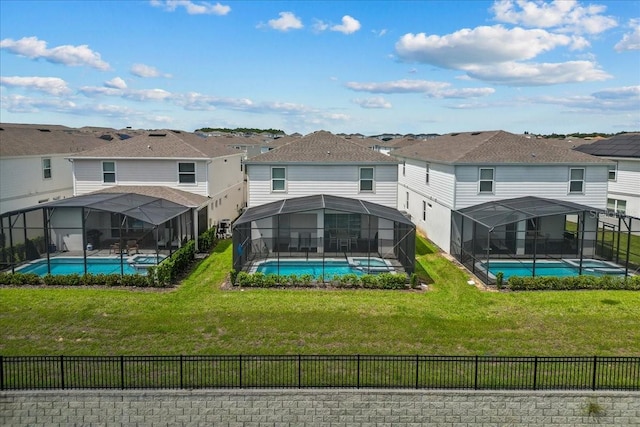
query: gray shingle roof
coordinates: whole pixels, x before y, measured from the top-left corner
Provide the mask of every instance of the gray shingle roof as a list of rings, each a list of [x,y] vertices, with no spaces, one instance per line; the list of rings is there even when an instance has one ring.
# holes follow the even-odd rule
[[[619,157],[640,158],[640,133],[626,133],[613,136],[613,137],[577,147],[575,150],[596,156],[615,157]]]
[[[9,157],[39,155],[68,154],[73,154],[97,148],[107,144],[108,142],[99,138],[99,134],[92,132],[58,126],[40,125],[30,125],[1,123],[0,128],[0,157]]]
[[[182,158],[195,159],[199,158],[206,159],[236,154],[240,152],[217,142],[212,139],[202,137],[192,133],[163,130],[158,131],[152,131],[124,140],[114,140],[102,147],[72,157],[77,158]]]
[[[476,132],[452,133],[425,140],[409,146],[392,151],[392,155],[407,158],[453,164],[511,164],[515,163],[532,164],[565,163],[610,163],[605,160],[566,148],[556,146],[541,139],[530,138],[501,131],[484,131]]]
[[[245,163],[247,164],[258,163],[316,163],[329,164],[352,163],[373,163],[398,164],[397,159],[379,153],[352,141],[335,135],[326,131],[318,131],[299,138],[292,138],[291,142],[267,152],[254,157]]]

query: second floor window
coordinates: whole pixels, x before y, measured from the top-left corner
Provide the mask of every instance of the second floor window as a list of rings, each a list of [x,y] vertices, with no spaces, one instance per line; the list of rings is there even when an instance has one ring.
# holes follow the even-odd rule
[[[570,172],[569,193],[584,193],[584,182],[585,170],[582,168],[570,168]]]
[[[271,169],[271,188],[272,192],[286,192],[286,172],[285,168],[281,167],[275,167]]]
[[[608,180],[611,181],[616,181],[617,177],[617,163],[609,167],[608,176]]]
[[[479,193],[494,193],[494,168],[480,168],[479,173]]]
[[[426,175],[425,182],[427,184],[429,184],[430,174],[430,165],[431,164],[427,163],[425,165],[425,171]]]
[[[426,217],[427,203],[426,201],[423,201],[423,205],[422,220],[425,221],[426,221]]]
[[[360,183],[359,188],[360,192],[373,192],[374,184],[373,186],[374,178],[374,169],[371,167],[364,167],[360,169],[360,180],[359,178]]]
[[[116,173],[115,162],[111,161],[103,161],[102,164],[103,183],[115,183],[116,181]]]
[[[49,158],[43,158],[42,160],[43,178],[46,179],[51,179],[52,177],[51,163],[51,159]]]
[[[196,184],[196,172],[195,163],[191,162],[179,162],[178,165],[178,173],[179,183],[186,184]]]

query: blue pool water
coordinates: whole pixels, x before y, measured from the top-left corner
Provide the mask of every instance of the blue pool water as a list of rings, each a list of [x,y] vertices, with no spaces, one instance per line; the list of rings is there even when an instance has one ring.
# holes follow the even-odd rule
[[[536,261],[535,266],[535,276],[541,276],[569,277],[579,275],[579,260],[556,260],[552,261]],[[498,272],[502,272],[505,280],[513,276],[529,277],[533,274],[533,261],[491,261],[489,264],[489,272],[495,276]],[[582,275],[589,275],[598,276],[607,275],[624,275],[624,269],[612,265],[598,260],[583,260],[582,267]],[[486,263],[481,263],[482,267],[486,269]]]
[[[279,260],[269,260],[258,265],[256,272],[267,274],[292,275],[292,274],[299,275],[311,274],[314,278],[318,278],[323,275],[328,278],[340,275],[353,274],[360,276],[365,273],[361,270],[351,265],[346,261],[325,261],[323,269],[323,260],[313,261],[309,261]]]
[[[51,273],[53,275],[84,274],[84,263],[82,258],[78,257],[56,257],[50,259]],[[87,258],[87,272],[91,274],[121,274],[120,258]],[[48,274],[46,259],[41,259],[15,270],[21,273],[34,273],[43,276]],[[123,270],[125,274],[146,274],[146,269],[138,269],[124,260]]]

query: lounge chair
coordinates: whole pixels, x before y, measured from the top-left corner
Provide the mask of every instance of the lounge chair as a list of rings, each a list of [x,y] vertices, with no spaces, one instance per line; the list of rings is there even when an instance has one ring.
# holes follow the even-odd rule
[[[137,254],[139,253],[137,241],[135,240],[128,240],[127,243],[127,255],[131,255],[132,253]]]

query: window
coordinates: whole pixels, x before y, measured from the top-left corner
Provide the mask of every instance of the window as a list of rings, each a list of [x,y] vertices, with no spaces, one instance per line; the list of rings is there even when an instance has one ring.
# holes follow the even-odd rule
[[[480,168],[479,173],[479,193],[494,193],[494,168]]]
[[[52,177],[51,163],[51,159],[49,158],[44,158],[42,159],[43,179],[51,179]]]
[[[607,199],[607,210],[613,212],[623,214],[625,214],[626,210],[626,201],[624,200],[612,199]]]
[[[179,162],[178,165],[178,178],[179,183],[186,184],[196,184],[196,172],[195,163],[192,162],[186,163]]]
[[[371,167],[364,167],[360,169],[360,192],[373,192],[374,187],[373,183],[374,179],[374,169]]]
[[[271,169],[271,182],[272,182],[271,186],[272,192],[282,192],[286,191],[286,172],[285,168],[281,167],[275,167]]]
[[[409,207],[409,192],[406,192],[406,208],[408,211]]]
[[[617,163],[614,164],[609,167],[608,176],[608,180],[611,181],[616,181],[617,179]]]
[[[425,165],[425,183],[428,184],[429,184],[430,172],[430,165],[431,164],[427,163]]]
[[[402,175],[405,176],[406,176],[406,161],[403,161],[402,166]]]
[[[570,168],[570,174],[569,193],[584,193],[584,180],[585,170],[582,168]]]
[[[116,173],[115,162],[111,161],[103,161],[102,164],[103,183],[115,183],[116,181]]]
[[[423,207],[422,220],[425,221],[426,221],[426,217],[427,203],[426,201],[423,201]]]

